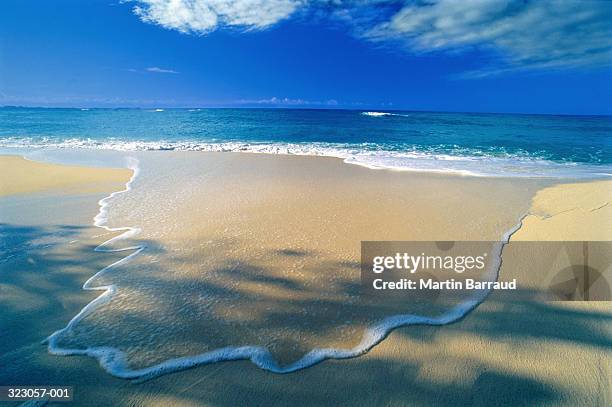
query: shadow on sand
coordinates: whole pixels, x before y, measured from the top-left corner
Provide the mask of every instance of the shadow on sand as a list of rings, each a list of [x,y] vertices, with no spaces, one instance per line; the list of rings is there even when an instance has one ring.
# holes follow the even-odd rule
[[[84,357],[61,357],[49,355],[41,341],[51,333],[63,327],[85,305],[100,293],[81,291],[82,283],[105,266],[130,253],[100,253],[92,251],[99,243],[99,229],[66,225],[47,228],[24,227],[2,224],[0,232],[4,239],[0,267],[0,385],[75,385],[75,405],[210,405],[225,406],[248,405],[491,405],[517,405],[522,406],[572,404],[581,400],[602,405],[606,404],[605,395],[587,394],[590,390],[560,385],[549,378],[513,372],[484,358],[476,359],[452,347],[449,339],[467,334],[478,336],[485,347],[501,342],[511,346],[498,347],[509,353],[502,358],[512,359],[511,350],[531,341],[567,345],[573,348],[598,352],[609,358],[612,347],[610,332],[612,313],[594,310],[569,308],[560,303],[544,303],[528,300],[516,302],[494,294],[478,309],[459,322],[444,327],[412,326],[395,330],[389,338],[365,356],[345,361],[327,361],[302,371],[284,375],[265,372],[245,361],[219,363],[198,367],[137,384],[112,377],[97,366],[94,360]],[[255,266],[242,265],[243,269],[232,268],[230,273],[241,281],[266,286],[270,290],[303,290],[294,280],[268,276]],[[310,305],[277,297],[269,315],[261,315],[267,320],[278,319],[275,310],[291,307],[300,308]],[[427,373],[430,366],[442,364],[466,379],[435,377]],[[155,323],[153,314],[135,314],[143,325]],[[291,257],[304,257],[311,253],[289,250],[280,254]],[[235,296],[224,287],[209,286],[210,290],[222,290],[221,296]],[[334,327],[321,324],[313,334],[319,335]],[[565,357],[568,378],[573,376],[571,358]],[[593,370],[580,375],[605,375],[594,365]],[[537,293],[524,292],[524,298],[535,297]],[[150,247],[159,247],[153,242],[145,242]],[[49,241],[41,245],[41,236]]]

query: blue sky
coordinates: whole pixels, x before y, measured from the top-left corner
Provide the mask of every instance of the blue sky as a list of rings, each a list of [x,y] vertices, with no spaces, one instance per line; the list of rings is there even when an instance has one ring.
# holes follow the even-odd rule
[[[378,109],[586,114],[612,114],[612,2],[477,0],[402,1],[242,0],[45,1],[4,0],[0,17],[0,105],[103,107],[203,107],[207,106]]]

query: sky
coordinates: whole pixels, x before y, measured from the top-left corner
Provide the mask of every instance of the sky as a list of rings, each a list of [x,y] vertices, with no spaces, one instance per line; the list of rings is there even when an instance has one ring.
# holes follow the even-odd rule
[[[59,107],[260,107],[499,112],[558,114],[612,114],[612,1],[444,0],[413,1],[357,0],[180,0],[97,1],[61,0],[54,1],[4,0],[0,6],[0,105]]]

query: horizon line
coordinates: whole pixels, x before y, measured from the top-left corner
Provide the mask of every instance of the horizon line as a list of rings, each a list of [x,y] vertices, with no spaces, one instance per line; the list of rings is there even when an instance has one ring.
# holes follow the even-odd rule
[[[117,110],[121,109],[130,110],[148,110],[155,109],[174,110],[203,109],[211,110],[216,109],[277,110],[315,110],[319,111],[323,110],[336,111],[363,111],[397,112],[420,113],[441,113],[466,114],[516,115],[555,116],[612,117],[612,112],[608,113],[543,113],[507,111],[488,111],[468,110],[464,111],[446,110],[436,110],[400,109],[396,108],[390,109],[371,107],[366,107],[362,109],[345,107],[313,107],[279,106],[225,106],[221,105],[217,106],[171,106],[173,107],[161,106],[39,106],[17,105],[1,105],[0,109],[68,109],[81,110],[85,109],[112,110]]]

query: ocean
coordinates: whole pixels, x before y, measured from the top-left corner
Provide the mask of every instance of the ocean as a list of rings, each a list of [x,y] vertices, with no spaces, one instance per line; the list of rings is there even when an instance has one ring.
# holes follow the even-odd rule
[[[391,111],[268,109],[75,109],[0,107],[0,148],[78,148],[122,150],[184,150],[227,151],[334,156],[351,163],[377,168],[438,172],[480,176],[574,178],[599,178],[612,176],[612,116],[571,116]]]

